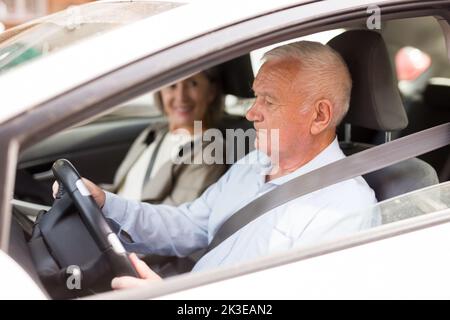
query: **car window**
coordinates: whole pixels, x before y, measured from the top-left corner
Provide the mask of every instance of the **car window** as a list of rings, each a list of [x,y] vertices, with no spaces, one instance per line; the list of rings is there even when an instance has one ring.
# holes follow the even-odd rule
[[[154,92],[150,92],[125,102],[117,106],[111,111],[111,110],[105,114],[98,115],[94,118],[89,120],[89,122],[111,120],[123,118],[148,117],[159,117],[163,115],[156,105],[154,99]],[[254,102],[254,98],[239,98],[233,95],[229,94],[225,96],[225,112],[230,115],[243,116]]]
[[[420,17],[418,18],[399,19],[387,21],[380,31],[387,45],[388,50],[392,65],[395,67],[398,80],[399,89],[402,94],[407,100],[416,99],[420,99],[429,79],[433,77],[448,77],[449,69],[447,54],[445,43],[445,39],[438,21],[433,17]]]
[[[385,224],[411,218],[421,215],[436,212],[450,208],[450,181],[416,191],[394,198],[381,202],[376,205],[379,209],[382,217],[382,223]]]
[[[396,68],[397,76],[400,81],[413,81],[429,68],[431,64],[431,59],[429,55],[416,47],[406,46],[397,51],[395,58],[395,64]]]
[[[425,52],[417,48],[409,46],[405,46],[397,51],[395,58],[395,65],[397,77],[399,81],[398,84],[400,90],[404,96],[410,96],[419,91],[423,91],[422,87],[427,80],[428,80],[432,63],[431,57]]]
[[[80,6],[73,6],[54,15],[8,30],[0,35],[0,74],[23,63],[48,54],[87,38],[109,31],[122,25],[131,23],[136,21],[180,6],[183,3],[169,2],[147,1],[149,2],[104,2],[92,3]]]
[[[330,40],[336,36],[344,32],[346,29],[342,28],[338,28],[340,29],[329,30],[312,34],[310,35],[300,37],[288,40],[255,50],[251,52],[251,56],[253,68],[255,75],[256,75],[258,71],[262,64],[261,60],[265,52],[266,52],[274,48],[282,45],[299,41],[315,41],[320,43],[325,44]]]
[[[105,115],[100,116],[98,120],[110,120],[124,118],[149,117],[157,117],[162,115],[161,111],[157,107],[154,100],[153,93],[147,93],[135,98],[134,98],[119,105],[114,109]]]
[[[88,122],[96,122],[105,121],[128,118],[140,118],[145,117],[150,118],[155,117],[159,117],[163,115],[161,111],[157,106],[154,99],[154,92],[146,93],[136,98],[134,98],[123,103],[110,110],[105,114],[100,114],[88,120]],[[225,112],[232,115],[244,115],[246,111],[252,104],[254,99],[241,99],[231,95],[226,95],[225,100]]]

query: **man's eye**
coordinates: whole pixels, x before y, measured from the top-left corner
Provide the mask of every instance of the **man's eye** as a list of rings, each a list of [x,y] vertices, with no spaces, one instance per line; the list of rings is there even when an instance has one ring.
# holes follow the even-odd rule
[[[269,105],[273,105],[273,102],[271,100],[265,99],[266,104]]]

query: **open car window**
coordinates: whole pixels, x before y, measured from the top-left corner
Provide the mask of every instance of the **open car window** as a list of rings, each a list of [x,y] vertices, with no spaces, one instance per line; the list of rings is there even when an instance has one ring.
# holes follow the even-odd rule
[[[437,212],[450,208],[450,181],[448,181],[443,183],[406,194],[398,197],[386,200],[377,204],[376,206],[380,211],[382,218],[382,223],[385,224],[403,220],[430,213]]]
[[[415,217],[442,211],[450,208],[450,181],[445,182],[425,188],[417,190],[389,199],[385,200],[365,209],[354,212],[354,216],[363,216],[367,217],[374,222],[374,227],[413,218]]]

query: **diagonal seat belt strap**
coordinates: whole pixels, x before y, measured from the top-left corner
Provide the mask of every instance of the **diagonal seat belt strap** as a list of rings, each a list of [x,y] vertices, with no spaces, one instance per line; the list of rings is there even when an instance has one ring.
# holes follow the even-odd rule
[[[444,124],[368,149],[332,163],[295,178],[254,200],[237,211],[221,226],[206,249],[206,253],[212,250],[240,229],[263,214],[294,199],[337,183],[369,173],[450,144],[450,122]]]

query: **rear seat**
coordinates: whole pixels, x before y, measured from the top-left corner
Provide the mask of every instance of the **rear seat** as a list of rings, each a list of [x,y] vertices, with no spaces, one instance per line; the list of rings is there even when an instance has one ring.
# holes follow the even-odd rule
[[[377,132],[390,133],[403,130],[407,127],[408,121],[389,59],[387,49],[382,36],[376,32],[365,30],[351,30],[338,35],[327,43],[340,53],[347,64],[353,80],[353,85],[349,110],[343,121],[347,126],[347,135],[341,147],[347,155],[374,147],[369,141],[361,141],[359,137],[355,137],[355,127],[363,128]],[[411,158],[363,176],[375,192],[379,201],[387,199],[415,190],[436,184],[438,180],[435,170],[428,164],[416,158]],[[355,43],[359,44],[359,49],[355,50]]]
[[[431,78],[424,92],[422,99],[411,101],[405,101],[405,107],[408,117],[409,123],[407,127],[400,131],[400,136],[405,136],[434,126],[449,122],[450,120],[450,78]],[[446,181],[450,179],[450,145],[431,152],[418,157],[432,165],[437,172],[441,182]]]
[[[403,103],[408,119],[408,123],[407,127],[401,130],[392,131],[392,139],[394,139],[427,129],[450,121],[450,78],[431,78],[428,83],[421,98],[404,98]],[[440,183],[450,179],[450,145],[417,157],[430,165],[436,170]],[[356,125],[352,125],[351,132],[352,140],[360,142],[361,148],[352,150],[352,153],[361,151],[370,145],[378,145],[384,143],[385,136],[385,132],[363,127]],[[338,128],[338,136],[340,142],[345,139],[344,124]]]
[[[222,64],[219,67],[221,71],[223,89],[223,93],[231,95],[238,98],[245,99],[252,98],[254,97],[251,86],[253,82],[254,78],[250,56],[251,55],[247,54],[234,59],[233,59]],[[254,126],[243,116],[237,115],[233,115],[225,113],[221,119],[218,127],[221,131],[225,139],[226,135],[226,129],[241,129],[245,131]],[[239,160],[239,157],[229,157],[238,154],[238,146],[236,143],[232,144],[227,143],[226,147],[227,163],[231,164]],[[252,140],[246,142],[245,149],[245,154],[254,149],[254,141]]]

